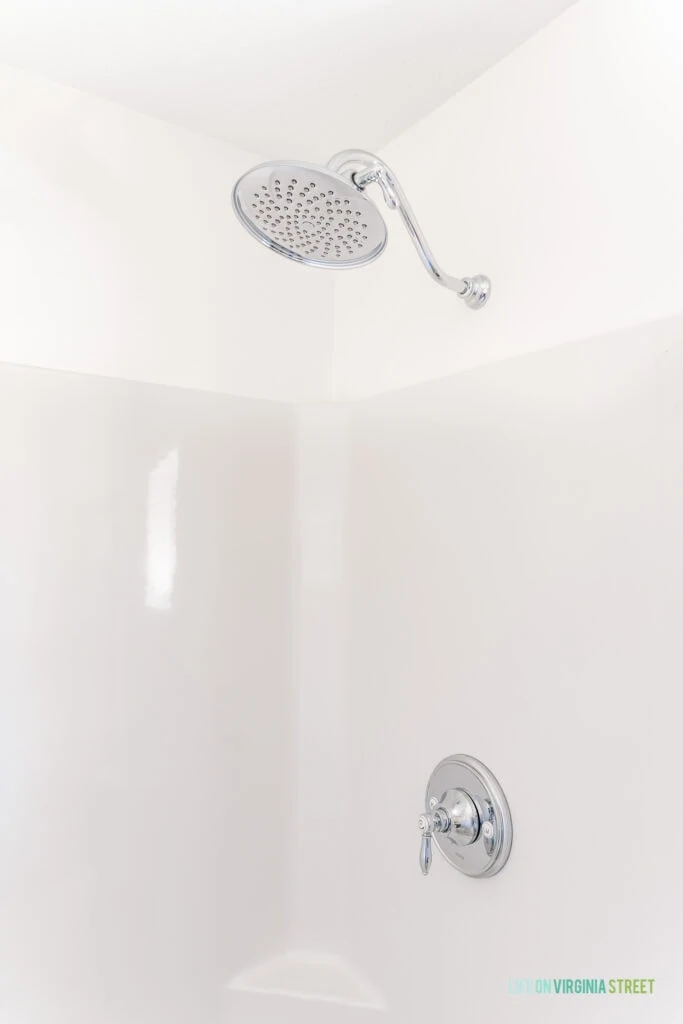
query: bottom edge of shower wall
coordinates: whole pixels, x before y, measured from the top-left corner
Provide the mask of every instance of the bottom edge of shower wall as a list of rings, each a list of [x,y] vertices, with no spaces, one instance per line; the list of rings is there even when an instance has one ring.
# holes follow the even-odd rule
[[[238,975],[226,986],[224,1007],[226,1024],[305,1024],[357,1024],[379,1020],[386,1012],[385,1003],[364,977],[341,957],[296,951],[276,955],[250,967]]]

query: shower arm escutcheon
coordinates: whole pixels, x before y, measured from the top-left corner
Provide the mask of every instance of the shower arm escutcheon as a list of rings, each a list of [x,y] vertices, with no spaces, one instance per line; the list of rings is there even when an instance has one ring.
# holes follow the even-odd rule
[[[481,309],[486,303],[491,293],[491,283],[488,277],[479,274],[461,279],[445,273],[437,263],[402,188],[390,168],[377,156],[362,150],[344,150],[332,157],[326,166],[331,170],[347,178],[362,192],[370,183],[379,185],[387,205],[390,209],[398,211],[425,268],[435,281],[445,287],[456,292],[470,309]]]

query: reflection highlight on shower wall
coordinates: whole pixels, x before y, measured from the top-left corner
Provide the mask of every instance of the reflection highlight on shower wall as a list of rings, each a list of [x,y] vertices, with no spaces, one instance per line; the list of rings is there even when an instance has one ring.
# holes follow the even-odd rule
[[[171,606],[176,566],[176,494],[178,481],[179,463],[178,450],[173,450],[161,459],[149,475],[147,505],[146,603],[148,607],[167,611]]]

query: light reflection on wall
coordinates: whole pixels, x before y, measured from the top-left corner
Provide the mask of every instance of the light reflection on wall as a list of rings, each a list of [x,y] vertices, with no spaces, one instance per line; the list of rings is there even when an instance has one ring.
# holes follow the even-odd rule
[[[146,569],[146,606],[158,610],[167,610],[171,608],[176,566],[176,500],[179,465],[178,450],[173,450],[161,460],[150,473],[148,487],[146,540],[147,544]]]

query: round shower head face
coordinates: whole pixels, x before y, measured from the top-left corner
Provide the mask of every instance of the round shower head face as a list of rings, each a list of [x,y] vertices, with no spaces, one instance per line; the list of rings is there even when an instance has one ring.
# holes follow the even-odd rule
[[[362,266],[376,259],[386,247],[387,235],[385,223],[377,208],[347,179],[329,170],[311,165],[284,163],[263,163],[240,178],[233,191],[233,204],[237,215],[248,231],[263,244],[290,259],[317,267],[349,268]]]

